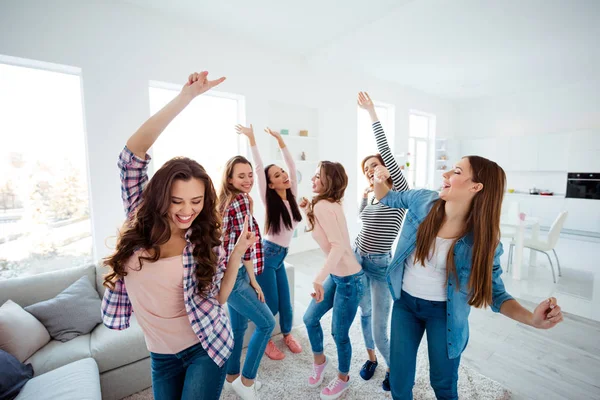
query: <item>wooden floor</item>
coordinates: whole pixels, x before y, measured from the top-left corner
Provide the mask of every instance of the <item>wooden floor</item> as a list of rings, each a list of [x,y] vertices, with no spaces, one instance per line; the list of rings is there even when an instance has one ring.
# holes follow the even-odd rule
[[[469,344],[462,357],[462,362],[483,374],[501,383],[513,393],[513,399],[541,399],[545,400],[562,399],[582,400],[587,399],[600,399],[600,322],[570,315],[565,315],[565,321],[552,330],[542,331],[520,324],[490,310],[481,310],[473,309],[470,318],[470,337]],[[295,266],[295,325],[302,324],[302,316],[310,301],[310,293],[312,289],[312,280],[323,264],[324,258],[320,249],[288,256],[286,261]],[[532,303],[521,301],[522,304],[530,309],[535,308]]]

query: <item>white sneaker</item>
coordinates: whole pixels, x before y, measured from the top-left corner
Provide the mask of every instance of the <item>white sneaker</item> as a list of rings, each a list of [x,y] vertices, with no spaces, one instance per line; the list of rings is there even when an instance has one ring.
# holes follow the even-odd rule
[[[243,384],[241,378],[241,374],[231,385],[236,394],[243,400],[260,400],[257,391],[256,381],[252,386],[248,387]]]
[[[230,391],[233,390],[232,385],[232,383],[226,380],[225,379],[224,390]],[[255,380],[254,384],[256,387],[257,392],[258,390],[259,392],[262,387],[262,383],[260,381],[256,380]]]

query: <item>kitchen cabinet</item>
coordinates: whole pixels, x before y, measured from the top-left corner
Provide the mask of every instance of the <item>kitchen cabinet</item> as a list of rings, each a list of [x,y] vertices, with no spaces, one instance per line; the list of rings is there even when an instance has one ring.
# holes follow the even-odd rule
[[[568,160],[568,168],[569,172],[600,172],[600,131],[583,131],[581,132],[575,132],[570,135],[570,142]]]
[[[596,233],[600,233],[600,201],[591,199],[573,199],[569,198],[565,200],[565,208],[569,213],[564,226],[565,229],[569,229]]]
[[[568,171],[570,136],[569,134],[550,134],[552,135],[542,136],[539,137],[537,150],[538,156],[536,169],[542,171]]]
[[[537,170],[538,158],[538,145],[539,141],[537,136],[516,136],[509,139],[510,149],[509,148],[510,161],[506,166],[506,170],[511,171],[532,171]]]

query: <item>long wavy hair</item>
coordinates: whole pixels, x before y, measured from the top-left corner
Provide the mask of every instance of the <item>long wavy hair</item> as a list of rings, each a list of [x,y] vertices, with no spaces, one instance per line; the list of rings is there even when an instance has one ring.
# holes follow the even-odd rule
[[[270,164],[264,168],[267,185],[266,194],[266,209],[265,232],[270,232],[274,234],[280,233],[282,229],[281,222],[283,221],[284,228],[291,229],[293,225],[292,220],[299,222],[303,219],[299,209],[296,199],[290,188],[286,189],[286,197],[289,203],[292,214],[291,216],[283,200],[276,191],[268,186],[270,183],[269,172],[270,168],[274,167],[274,164]]]
[[[504,170],[494,162],[479,156],[467,156],[471,166],[473,182],[482,184],[483,188],[473,197],[464,230],[452,244],[447,256],[447,279],[454,278],[458,282],[454,260],[454,248],[458,240],[467,235],[472,234],[474,242],[472,253],[470,280],[468,284],[469,296],[469,305],[480,308],[484,308],[492,304],[492,281],[493,261],[495,249],[500,241],[500,218],[501,208],[506,181],[506,176]],[[430,250],[435,249],[435,242],[437,234],[443,223],[445,215],[445,200],[439,199],[435,203],[425,219],[418,227],[415,263],[420,262],[423,266],[425,261],[429,256]]]
[[[341,203],[346,188],[348,184],[348,177],[342,164],[336,162],[326,161],[322,161],[319,163],[320,175],[320,180],[324,187],[324,192],[314,196],[308,206],[306,214],[309,222],[309,231],[313,230],[315,221],[314,212],[314,207],[319,201],[324,200],[334,203]]]
[[[367,156],[362,160],[361,165],[361,170],[366,177],[365,169],[365,165],[368,160],[372,158],[374,158],[378,159],[381,164],[382,165],[386,167],[385,163],[382,157],[379,153],[376,154]],[[393,181],[391,177],[391,175],[386,181],[389,187],[393,187]]]
[[[228,160],[224,167],[218,197],[218,210],[220,215],[223,216],[231,201],[241,192],[233,186],[229,181],[233,176],[234,167],[238,164],[248,164],[252,168],[251,162],[243,156],[237,155]]]
[[[213,248],[221,244],[221,219],[216,209],[217,196],[211,179],[200,164],[188,158],[178,157],[166,162],[154,175],[144,190],[141,203],[134,214],[130,215],[119,234],[115,252],[103,260],[103,264],[111,269],[104,279],[104,286],[114,289],[114,282],[128,274],[124,266],[137,250],[144,249],[148,255],[139,255],[138,260],[140,269],[143,261],[154,262],[160,259],[161,253],[160,246],[168,242],[172,234],[169,222],[168,212],[171,202],[171,187],[176,180],[189,181],[196,178],[204,183],[205,190],[203,208],[190,227],[191,231],[189,239],[194,246],[193,255],[196,265],[195,274],[198,294],[206,296],[216,271],[218,260]]]

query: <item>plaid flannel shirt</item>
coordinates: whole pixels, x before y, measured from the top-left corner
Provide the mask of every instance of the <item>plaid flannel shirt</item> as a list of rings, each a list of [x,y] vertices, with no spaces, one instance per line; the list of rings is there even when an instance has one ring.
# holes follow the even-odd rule
[[[229,205],[225,211],[223,218],[223,245],[225,249],[225,258],[227,263],[241,233],[245,216],[249,215],[249,230],[254,232],[258,236],[258,241],[246,251],[242,260],[252,260],[254,267],[254,272],[257,277],[262,273],[264,266],[264,260],[262,242],[259,227],[255,219],[250,212],[250,206],[248,198],[243,194],[238,194]]]
[[[194,245],[188,240],[192,230],[188,230],[185,236],[187,243],[183,255],[184,272],[183,281],[183,286],[185,305],[190,324],[204,348],[217,365],[223,366],[232,352],[234,341],[230,322],[222,306],[216,298],[218,294],[226,266],[225,253],[222,246],[213,248],[218,256],[217,272],[214,277],[212,284],[206,297],[201,296],[196,292],[197,284],[195,273],[196,265],[193,256]],[[118,166],[120,170],[122,198],[127,217],[131,218],[141,203],[144,186],[148,182],[147,169],[150,159],[148,155],[142,160],[125,147],[119,157]],[[110,329],[122,330],[129,328],[132,306],[122,277],[115,284],[114,289],[107,288],[102,301],[102,311],[103,323]]]

